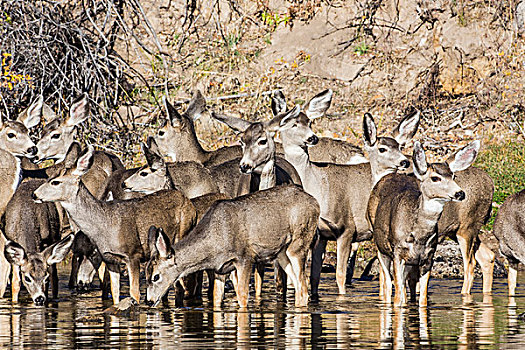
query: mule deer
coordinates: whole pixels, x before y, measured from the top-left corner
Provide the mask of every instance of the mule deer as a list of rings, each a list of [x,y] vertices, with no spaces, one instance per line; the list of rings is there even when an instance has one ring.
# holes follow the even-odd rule
[[[237,269],[238,280],[236,291],[240,308],[247,308],[249,279],[253,263],[277,259],[295,286],[295,305],[301,307],[306,306],[309,301],[304,268],[308,250],[314,237],[319,216],[319,205],[315,199],[293,184],[276,187],[228,200],[215,202],[191,232],[172,247],[170,239],[161,232],[157,232],[155,239],[156,252],[146,266],[147,290],[147,302],[156,305],[172,283],[187,274],[206,269],[212,269],[223,275]],[[283,206],[283,198],[287,199]]]
[[[197,162],[174,162],[166,163],[161,154],[154,139],[150,136],[145,144],[140,145],[148,163],[140,168],[128,169],[121,171],[122,177],[118,172],[107,189],[112,192],[115,199],[125,199],[130,196],[129,191],[129,187],[134,187],[136,191],[140,189],[142,193],[147,194],[155,192],[161,189],[179,189],[187,198],[192,198],[204,195],[210,193],[217,193],[218,189],[212,176],[209,170]]]
[[[84,94],[71,105],[68,116],[64,119],[59,118],[44,102],[42,116],[47,122],[42,131],[41,137],[37,144],[38,152],[36,159],[40,162],[50,159],[54,160],[54,164],[38,171],[24,170],[24,177],[32,177],[36,176],[46,178],[53,177],[65,168],[73,166],[67,163],[66,156],[74,163],[82,148],[75,140],[78,133],[78,126],[88,118],[90,109],[88,96]],[[83,181],[89,191],[98,199],[102,199],[106,192],[106,188],[110,177],[113,173],[124,168],[120,160],[114,155],[107,152],[95,151],[93,163],[90,169],[83,177]],[[73,246],[73,257],[69,287],[73,289],[76,285],[78,269],[83,260],[85,251],[95,251],[95,247],[85,246],[77,254],[78,243]],[[68,226],[67,218],[63,217],[63,228]],[[76,235],[77,239],[82,239],[83,235]]]
[[[35,203],[32,199],[33,191],[42,184],[44,180],[30,180],[21,184],[8,204],[5,213],[5,234],[8,240],[3,253],[13,267],[11,288],[13,302],[18,302],[20,287],[20,275],[22,274],[24,284],[36,305],[44,305],[47,300],[47,289],[50,276],[53,295],[53,299],[58,297],[58,276],[55,264],[63,260],[72,245],[74,236],[70,234],[60,242],[60,228],[58,215],[56,207],[51,203]]]
[[[21,162],[20,157],[33,157],[37,154],[37,149],[35,145],[29,137],[29,129],[37,125],[40,119],[43,100],[39,99],[33,103],[22,113],[18,117],[15,121],[6,120],[1,113],[0,115],[0,217],[2,216],[9,201],[15,192],[21,180],[22,174]],[[7,286],[7,282],[9,271],[9,264],[2,253],[0,255],[0,298],[4,295]],[[0,232],[0,251],[4,251],[5,238],[2,232]]]
[[[119,264],[123,262],[127,266],[130,282],[130,296],[137,301],[140,301],[139,281],[140,259],[149,257],[150,251],[148,244],[148,230],[151,225],[160,225],[171,235],[180,237],[194,225],[195,217],[195,209],[189,200],[178,191],[163,191],[140,198],[127,201],[101,201],[97,199],[88,191],[81,178],[91,167],[95,150],[90,146],[87,152],[78,159],[76,167],[62,171],[57,177],[50,179],[36,190],[34,190],[35,200],[57,202],[68,212],[70,218],[89,238],[95,245],[101,254],[109,270],[113,302],[117,303],[119,299],[119,283],[120,277]]]
[[[258,190],[262,190],[274,187],[274,186],[293,183],[292,177],[284,170],[280,167],[276,165],[276,147],[273,139],[274,135],[279,129],[281,120],[285,113],[275,117],[272,120],[264,122],[251,122],[238,118],[216,113],[211,113],[214,118],[226,124],[233,129],[243,133],[240,140],[243,151],[243,156],[240,161],[239,167],[241,172],[245,174],[250,174],[254,172],[261,173],[255,180],[245,177],[240,178],[237,195],[243,195]],[[264,264],[258,264],[256,267],[255,282],[256,299],[260,297],[262,292],[262,284],[264,277]],[[275,273],[278,290],[286,295],[286,276],[283,271],[278,271],[278,266],[276,266]],[[296,175],[295,168],[292,174]],[[295,183],[300,185],[300,180]]]
[[[394,304],[400,306],[406,303],[406,283],[408,282],[411,292],[411,298],[415,301],[416,284],[420,281],[420,291],[419,306],[427,306],[427,293],[433,256],[438,243],[438,221],[442,214],[445,203],[451,201],[464,201],[465,193],[454,180],[454,174],[469,167],[475,159],[480,147],[479,141],[475,141],[456,153],[454,160],[449,163],[439,163],[427,164],[425,154],[419,142],[415,142],[413,155],[414,177],[406,175],[394,174],[383,177],[375,186],[370,196],[368,214],[373,225],[373,235],[377,246],[381,270],[380,294],[385,302],[391,302],[392,286],[390,267],[393,261],[393,276],[396,290]]]
[[[345,294],[345,284],[348,260],[352,242],[370,239],[372,235],[366,216],[366,207],[371,189],[381,176],[409,166],[407,158],[402,154],[400,147],[410,140],[416,132],[419,120],[419,113],[404,118],[394,132],[395,138],[377,136],[376,126],[370,114],[366,113],[363,121],[365,145],[370,156],[370,163],[343,165],[328,163],[316,163],[309,160],[309,148],[317,143],[318,139],[311,129],[309,118],[296,107],[284,116],[280,124],[281,136],[286,159],[296,168],[300,176],[304,189],[318,200],[321,208],[321,218],[319,224],[320,234],[313,251],[312,262],[311,285],[313,298],[317,298],[323,254],[328,240],[337,240],[337,260],[336,277],[339,294]]]
[[[239,146],[224,147],[213,151],[206,151],[201,145],[197,137],[194,126],[193,120],[205,110],[206,106],[206,102],[200,91],[196,90],[187,109],[182,115],[164,98],[164,103],[168,118],[163,120],[163,124],[158,130],[154,137],[161,153],[165,156],[169,157],[174,161],[195,161],[207,166],[211,166],[221,164],[234,158],[241,156],[241,150]]]
[[[507,259],[509,265],[508,278],[508,286],[509,296],[514,296],[516,289],[519,263],[525,264],[525,232],[522,226],[525,204],[525,189],[508,197],[498,211],[494,224],[493,232],[499,242],[500,253]]]
[[[320,137],[316,147],[309,148],[309,154],[311,161],[318,162],[326,162],[340,164],[356,164],[368,162],[360,148],[345,141],[326,137]],[[323,116],[331,104],[333,93],[331,89],[327,89],[316,95],[312,98],[304,108],[304,112],[308,118],[312,120]],[[275,116],[285,113],[287,110],[286,98],[280,89],[272,95],[271,105],[272,113]],[[282,144],[277,143],[277,153],[283,154]]]

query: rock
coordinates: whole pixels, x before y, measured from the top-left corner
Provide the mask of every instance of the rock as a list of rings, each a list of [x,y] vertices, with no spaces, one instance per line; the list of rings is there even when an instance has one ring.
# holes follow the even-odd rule
[[[129,297],[120,301],[117,305],[113,305],[103,311],[105,315],[121,316],[128,317],[133,317],[139,313],[139,305],[135,299]]]

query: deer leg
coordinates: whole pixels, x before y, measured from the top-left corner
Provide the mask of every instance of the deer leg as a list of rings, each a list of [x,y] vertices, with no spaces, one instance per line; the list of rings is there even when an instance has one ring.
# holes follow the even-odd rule
[[[412,266],[409,268],[410,272],[409,273],[408,284],[410,295],[410,301],[415,303],[416,299],[417,289],[417,285],[419,278],[419,270],[416,266]]]
[[[237,271],[237,297],[239,306],[243,309],[247,307],[249,296],[249,282],[251,271],[252,264],[245,261],[241,261],[243,262],[235,263],[235,267]]]
[[[20,279],[20,270],[19,266],[13,265],[12,272],[11,290],[12,292],[12,301],[13,303],[17,303],[19,299],[19,294],[21,286],[20,285],[21,280]]]
[[[57,299],[58,297],[59,280],[57,270],[56,264],[52,264],[51,267],[51,278],[50,276],[51,281],[52,297],[53,299]],[[47,292],[46,295],[47,297]]]
[[[184,299],[195,300],[201,297],[200,291],[200,287],[202,287],[202,279],[203,271],[198,271],[200,272],[193,273],[183,278],[185,290],[185,294]]]
[[[395,289],[394,302],[394,306],[401,306],[405,305],[407,300],[405,283],[406,281],[407,269],[404,261],[397,256],[397,253],[394,258],[394,277]]]
[[[207,294],[208,300],[212,300],[214,295],[215,273],[213,270],[206,270],[206,272],[208,279],[208,289]]]
[[[262,292],[262,288],[264,277],[265,264],[263,263],[256,263],[255,266],[254,282],[255,288],[255,296],[258,300],[261,296]]]
[[[295,292],[295,307],[306,307],[308,304],[308,290],[306,282],[306,278],[304,269],[306,257],[305,255],[298,252],[287,250],[286,253],[291,264],[292,269],[294,273],[295,281],[296,285]]]
[[[283,269],[291,280],[295,290],[295,305],[299,307],[306,306],[308,302],[308,297],[303,295],[303,290],[301,286],[301,282],[297,273],[297,268],[294,267],[294,263],[291,262],[289,255],[285,252],[283,252],[278,255],[277,260],[279,264]],[[300,262],[295,262],[296,265]],[[306,303],[306,305],[302,304]],[[302,300],[305,299],[306,301]]]
[[[426,273],[419,278],[420,285],[419,306],[422,307],[426,307],[428,303],[428,288],[431,271],[430,268]]]
[[[182,282],[181,280],[174,282],[175,296],[175,306],[178,307],[183,307],[184,305],[184,297],[185,287]]]
[[[138,302],[136,303],[140,303],[140,263],[139,259],[131,259],[127,264],[129,280],[130,288],[130,296]]]
[[[109,298],[110,289],[111,285],[110,281],[109,270],[104,262],[102,262],[97,272],[98,272],[99,279],[102,292],[102,300],[108,300]]]
[[[276,260],[274,263],[274,278],[276,286],[276,292],[282,296],[284,300],[286,298],[287,288],[287,276],[285,272],[278,263]]]
[[[117,264],[109,264],[111,265],[107,265],[107,267],[109,271],[110,278],[111,292],[114,305],[119,303],[120,291],[120,266]],[[130,278],[131,280],[131,275]]]
[[[214,279],[213,298],[213,304],[215,308],[219,308],[221,306],[224,296],[224,291],[226,279],[226,275],[216,274],[215,275]]]
[[[346,294],[346,288],[345,284],[346,278],[346,274],[348,265],[348,261],[351,249],[352,237],[345,232],[341,235],[337,241],[337,256],[336,279],[340,296]]]
[[[0,298],[4,296],[8,284],[11,265],[3,254],[6,240],[2,232],[0,230],[0,287]]]
[[[378,251],[377,256],[378,254],[378,259],[380,263],[380,296],[382,301],[387,303],[391,303],[392,291],[392,281],[391,277],[390,272],[391,259],[387,256]]]
[[[320,282],[320,278],[323,260],[323,256],[326,249],[327,241],[319,236],[315,241],[312,254],[311,273],[310,278],[311,292],[311,296],[312,300],[319,300],[318,287]]]
[[[518,264],[509,262],[508,281],[509,296],[515,296],[515,292],[517,284],[518,268]]]
[[[480,264],[482,270],[483,276],[483,293],[486,294],[491,293],[492,289],[493,279],[493,274],[495,257],[495,253],[484,243],[480,243],[478,248],[475,253],[475,257],[476,261]]]
[[[470,294],[471,289],[473,285],[474,276],[475,260],[472,254],[472,240],[468,240],[462,236],[457,235],[457,239],[459,244],[463,260],[464,268],[464,280],[461,293],[464,294]]]
[[[355,267],[357,252],[360,246],[360,242],[353,242],[351,245],[351,250],[346,276],[346,282],[345,280],[346,285],[351,285],[355,268]]]
[[[80,264],[81,257],[78,254],[74,253],[71,262],[71,267],[70,276],[68,284],[68,288],[70,289],[74,289],[77,285],[77,280],[78,272]]]

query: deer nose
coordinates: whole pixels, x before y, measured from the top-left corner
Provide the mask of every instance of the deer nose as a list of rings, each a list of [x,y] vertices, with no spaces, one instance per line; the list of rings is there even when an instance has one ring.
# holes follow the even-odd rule
[[[246,164],[241,164],[240,167],[240,171],[245,174],[250,173],[252,169],[250,165]]]
[[[38,152],[38,150],[36,146],[33,146],[27,149],[27,153],[30,155],[36,155]]]
[[[154,301],[150,300],[145,300],[146,305],[152,307],[154,305]]]
[[[31,194],[31,198],[34,200],[38,200],[38,198],[34,192]]]
[[[35,305],[39,306],[43,306],[46,300],[44,296],[38,296],[34,301]]]
[[[465,198],[465,192],[463,191],[459,191],[455,193],[454,198],[455,199],[459,201],[463,201]]]
[[[307,140],[308,143],[312,145],[316,145],[318,143],[319,139],[316,135],[311,135],[313,136],[310,136]]]
[[[127,189],[127,186],[125,182],[122,182],[121,185],[122,190],[123,189]]]
[[[401,168],[407,169],[410,165],[410,162],[407,160],[402,160],[400,164]]]

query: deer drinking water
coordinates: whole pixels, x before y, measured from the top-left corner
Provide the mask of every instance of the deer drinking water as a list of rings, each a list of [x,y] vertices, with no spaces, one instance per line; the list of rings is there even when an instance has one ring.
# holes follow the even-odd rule
[[[411,296],[415,301],[416,284],[420,281],[420,291],[419,306],[426,306],[428,285],[434,253],[438,243],[438,221],[442,214],[445,203],[453,200],[462,202],[465,198],[465,193],[454,180],[454,174],[469,167],[475,159],[481,143],[475,141],[459,151],[450,163],[439,163],[427,164],[424,151],[418,142],[415,142],[413,156],[414,176],[395,174],[388,175],[379,180],[371,193],[368,208],[368,215],[373,226],[373,235],[377,246],[381,270],[380,287],[380,294],[384,302],[391,302],[392,284],[390,269],[393,262],[393,277],[396,290],[394,304],[400,306],[406,303],[406,283],[410,286]]]
[[[87,152],[79,158],[74,168],[63,170],[58,176],[48,180],[34,192],[35,198],[42,201],[58,202],[67,212],[71,220],[83,231],[99,250],[110,272],[111,290],[114,304],[119,302],[120,263],[126,264],[130,281],[130,294],[135,301],[140,301],[139,280],[140,260],[149,257],[151,247],[148,246],[148,230],[151,225],[160,225],[172,236],[182,237],[194,224],[196,214],[195,209],[189,200],[178,191],[163,191],[141,198],[124,201],[101,201],[95,198],[87,189],[82,181],[82,177],[91,167],[95,150],[90,146]]]
[[[155,238],[155,252],[147,265],[146,271],[147,285],[147,303],[157,304],[173,282],[187,274],[206,269],[212,269],[221,274],[225,274],[237,270],[238,281],[236,290],[238,302],[241,308],[247,308],[249,277],[254,263],[271,261],[276,259],[293,283],[295,288],[295,305],[302,307],[308,304],[308,294],[304,268],[308,250],[314,237],[319,216],[319,206],[316,200],[295,185],[284,185],[238,197],[233,199],[215,202],[192,231],[172,247],[171,242],[162,232],[158,232]]]
[[[300,176],[304,189],[318,200],[321,208],[319,227],[320,233],[313,251],[312,262],[311,285],[313,298],[317,298],[323,254],[328,240],[337,240],[337,260],[336,277],[339,294],[346,294],[345,284],[347,267],[352,242],[370,239],[372,233],[366,218],[366,207],[373,185],[382,176],[409,167],[409,161],[402,153],[400,148],[413,137],[417,129],[419,118],[419,113],[404,118],[394,132],[395,138],[385,137],[377,137],[377,130],[371,115],[365,114],[363,121],[365,142],[370,158],[370,163],[343,165],[328,163],[316,163],[309,160],[308,148],[316,144],[318,139],[310,127],[310,120],[298,108],[294,108],[281,121],[281,136],[286,159],[296,168]]]
[[[74,241],[74,235],[70,234],[60,241],[60,225],[57,209],[53,203],[35,203],[32,198],[33,191],[42,184],[44,180],[28,180],[21,184],[8,204],[5,213],[5,234],[8,240],[3,253],[12,265],[12,302],[18,302],[20,287],[20,278],[22,274],[22,281],[36,305],[44,305],[47,300],[48,283],[51,282],[53,298],[58,298],[58,278],[56,264],[64,259]]]

